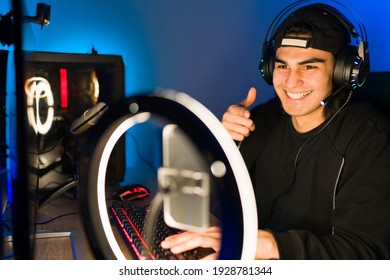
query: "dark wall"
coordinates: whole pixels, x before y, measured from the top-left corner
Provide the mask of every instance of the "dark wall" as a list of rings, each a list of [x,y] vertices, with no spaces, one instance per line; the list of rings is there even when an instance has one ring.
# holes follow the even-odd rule
[[[237,0],[184,1],[180,0],[118,0],[114,1],[94,0],[46,0],[45,3],[50,4],[52,8],[50,26],[42,28],[36,24],[26,28],[26,48],[42,51],[50,51],[88,53],[94,47],[99,53],[123,55],[126,66],[126,91],[129,96],[136,92],[160,87],[171,88],[186,92],[200,101],[219,117],[230,104],[242,100],[250,86],[256,86],[259,92],[259,103],[273,95],[272,88],[264,83],[260,77],[257,69],[266,30],[274,17],[282,8],[296,1],[288,0],[271,1]],[[371,0],[368,5],[366,0],[343,0],[342,3],[355,11],[360,17],[367,31],[370,44],[372,71],[390,71],[390,57],[386,48],[390,45],[390,24],[388,20],[390,1]],[[38,0],[25,1],[27,14],[34,14]]]
[[[258,90],[258,103],[263,102],[273,96],[273,89],[263,81],[259,74],[258,67],[263,42],[269,25],[277,13],[295,1],[289,0],[270,1],[248,0],[203,0],[199,1],[183,0],[116,0],[112,1],[98,0],[46,0],[45,3],[51,5],[51,23],[45,28],[35,24],[26,24],[24,32],[24,49],[29,50],[55,52],[90,53],[94,49],[101,54],[114,54],[122,56],[125,64],[125,90],[127,95],[133,95],[139,92],[151,91],[158,87],[169,88],[185,92],[201,102],[219,118],[230,104],[240,101],[244,98],[250,86],[255,86]],[[390,57],[387,49],[390,44],[390,24],[388,18],[390,7],[390,1],[371,0],[368,5],[366,0],[343,0],[342,2],[358,14],[368,34],[372,72],[390,72]],[[35,14],[37,4],[40,0],[25,0],[25,12],[29,15]],[[0,1],[0,15],[9,12],[9,2]],[[128,152],[128,159],[138,160]],[[11,55],[9,62],[11,70],[13,61]],[[12,71],[7,78],[12,80]],[[12,104],[7,108],[12,111]],[[381,91],[376,92],[381,95]]]

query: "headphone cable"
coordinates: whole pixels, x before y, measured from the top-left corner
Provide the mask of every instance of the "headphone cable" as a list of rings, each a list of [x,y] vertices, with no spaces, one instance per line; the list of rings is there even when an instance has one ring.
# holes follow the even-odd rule
[[[334,119],[341,111],[347,104],[351,98],[353,92],[352,89],[349,93],[347,100],[344,103],[333,115],[332,117],[328,119],[328,120],[320,130],[318,131],[308,139],[305,142],[300,148],[297,153],[295,159],[294,166],[296,169],[299,156],[304,147],[315,137],[325,130],[325,128],[329,126],[329,125]]]

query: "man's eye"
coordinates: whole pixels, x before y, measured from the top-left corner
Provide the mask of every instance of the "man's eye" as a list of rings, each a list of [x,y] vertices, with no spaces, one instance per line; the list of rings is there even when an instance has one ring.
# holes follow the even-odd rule
[[[288,68],[287,65],[283,64],[278,64],[277,63],[276,68],[281,69],[287,69]]]
[[[311,69],[316,69],[317,67],[313,65],[307,65],[303,68],[310,70]]]

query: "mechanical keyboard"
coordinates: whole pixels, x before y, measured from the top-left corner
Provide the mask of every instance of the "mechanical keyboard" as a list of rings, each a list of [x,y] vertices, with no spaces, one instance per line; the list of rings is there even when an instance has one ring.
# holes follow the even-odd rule
[[[149,210],[148,205],[144,206],[137,205],[132,201],[113,201],[110,207],[110,209],[113,219],[133,257],[142,260],[148,259],[155,260],[195,260],[200,259],[215,251],[209,248],[199,248],[178,254],[173,254],[170,250],[164,249],[159,244],[167,237],[171,235],[180,233],[180,230],[172,228],[166,225],[164,221],[162,212],[160,212],[154,223],[154,227],[152,231],[154,234],[150,241],[151,242],[146,242],[144,227]]]

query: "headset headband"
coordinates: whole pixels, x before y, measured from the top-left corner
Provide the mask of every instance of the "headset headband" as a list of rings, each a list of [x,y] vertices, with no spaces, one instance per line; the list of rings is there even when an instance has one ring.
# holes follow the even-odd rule
[[[331,0],[328,1],[340,6],[351,14],[356,22],[359,28],[359,32],[356,30],[355,25],[352,24],[349,19],[342,15],[333,7],[328,4],[310,0],[301,0],[291,4],[282,10],[273,20],[266,34],[265,43],[270,43],[273,39],[276,31],[282,21],[290,15],[299,9],[309,7],[307,6],[317,7],[324,10],[328,12],[338,19],[349,32],[352,37],[358,40],[357,44],[362,41],[367,43],[367,35],[366,30],[362,22],[357,14],[352,10],[343,4],[337,1]]]

